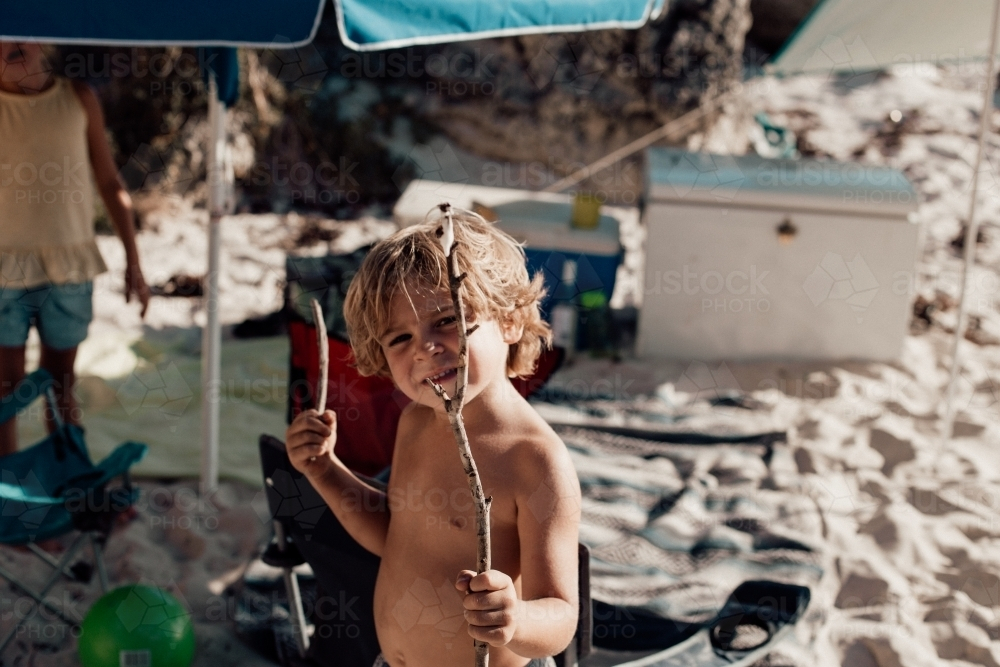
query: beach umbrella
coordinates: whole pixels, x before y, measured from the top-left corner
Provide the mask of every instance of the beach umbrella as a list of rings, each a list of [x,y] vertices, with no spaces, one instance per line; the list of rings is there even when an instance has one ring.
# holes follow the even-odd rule
[[[203,70],[209,83],[209,255],[206,295],[207,323],[204,331],[202,363],[202,440],[201,489],[205,494],[218,486],[219,391],[221,334],[218,313],[219,224],[226,211],[226,185],[224,177],[226,106],[234,101],[239,87],[234,46],[280,49],[305,45],[315,38],[326,0],[179,0],[169,3],[142,0],[50,0],[43,2],[8,3],[0,14],[0,40],[69,44],[147,46],[187,46],[229,49],[202,52]],[[340,36],[347,47],[363,51],[521,34],[567,32],[612,28],[636,29],[662,12],[667,0],[437,0],[333,0]]]
[[[944,437],[949,437],[955,415],[955,393],[960,367],[959,349],[967,324],[967,303],[970,269],[975,262],[976,242],[980,221],[976,215],[980,173],[994,94],[996,44],[1000,14],[1000,0],[954,0],[944,3],[939,0],[822,0],[765,69],[777,75],[808,73],[859,73],[914,63],[944,63],[970,59],[985,59],[982,111],[969,200],[957,324],[951,348],[951,364],[942,429]]]

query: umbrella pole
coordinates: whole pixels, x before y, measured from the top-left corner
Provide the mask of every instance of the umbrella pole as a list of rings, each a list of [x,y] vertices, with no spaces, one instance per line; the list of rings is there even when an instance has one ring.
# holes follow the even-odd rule
[[[214,73],[209,74],[209,123],[210,129],[208,175],[209,190],[208,195],[209,222],[208,239],[208,266],[205,289],[205,304],[207,319],[203,332],[202,373],[201,475],[200,488],[202,495],[208,495],[216,490],[218,482],[221,332],[219,318],[220,221],[224,211],[225,199],[223,164],[226,137],[225,132],[225,105],[218,99],[218,88]]]
[[[986,135],[989,130],[989,122],[992,116],[994,87],[996,75],[995,64],[997,34],[1000,21],[1000,0],[995,0],[989,40],[986,78],[984,86],[984,97],[980,123],[977,153],[974,167],[964,248],[964,258],[956,327],[952,348],[950,376],[946,396],[946,414],[942,429],[942,439],[946,440],[951,437],[956,411],[954,403],[958,376],[960,371],[959,347],[967,326],[967,303],[969,275],[974,266],[979,224],[976,214],[980,171],[983,158]]]

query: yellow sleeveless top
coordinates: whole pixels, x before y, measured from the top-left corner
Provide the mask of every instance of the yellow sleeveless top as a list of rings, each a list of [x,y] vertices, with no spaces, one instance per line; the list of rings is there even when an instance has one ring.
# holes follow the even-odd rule
[[[84,282],[105,271],[106,267],[96,244],[94,232],[94,181],[89,156],[86,112],[68,80],[60,78],[48,90],[36,95],[19,95],[0,91],[0,288],[32,287],[48,283],[59,284]]]

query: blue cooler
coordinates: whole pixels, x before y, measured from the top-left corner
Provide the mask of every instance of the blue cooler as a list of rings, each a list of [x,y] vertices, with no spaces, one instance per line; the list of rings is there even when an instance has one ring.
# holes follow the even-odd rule
[[[520,200],[492,207],[499,217],[498,226],[524,245],[529,273],[533,276],[539,271],[543,274],[547,292],[542,304],[543,313],[548,318],[552,307],[556,302],[577,300],[581,294],[601,291],[605,305],[609,303],[614,290],[617,270],[622,258],[618,221],[611,216],[601,215],[596,229],[577,229],[570,225],[572,203]],[[563,283],[564,265],[567,260],[576,261],[576,282],[568,285]]]

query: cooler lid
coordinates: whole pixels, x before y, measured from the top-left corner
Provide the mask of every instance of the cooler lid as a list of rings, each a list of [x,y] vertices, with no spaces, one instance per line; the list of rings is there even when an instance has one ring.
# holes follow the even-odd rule
[[[521,200],[493,206],[499,218],[497,225],[519,242],[524,243],[528,248],[597,255],[618,255],[621,251],[618,220],[606,214],[600,214],[598,225],[595,229],[580,229],[572,227],[570,223],[572,208],[571,203]]]
[[[498,226],[517,240],[533,249],[601,255],[618,255],[621,251],[619,224],[638,221],[638,209],[634,207],[602,206],[597,228],[590,230],[573,228],[570,224],[572,205],[572,195],[457,183],[447,183],[425,180],[415,180],[410,183],[394,207],[393,213],[395,220],[403,226],[419,223],[437,205],[446,201],[459,208],[472,209],[475,203],[487,206],[497,214]]]
[[[652,148],[647,151],[647,200],[735,207],[774,208],[832,213],[862,213],[870,215],[902,217],[918,208],[917,192],[901,171],[886,167],[847,162],[808,160],[779,160],[763,158],[755,155],[731,156],[689,152],[670,148]]]

